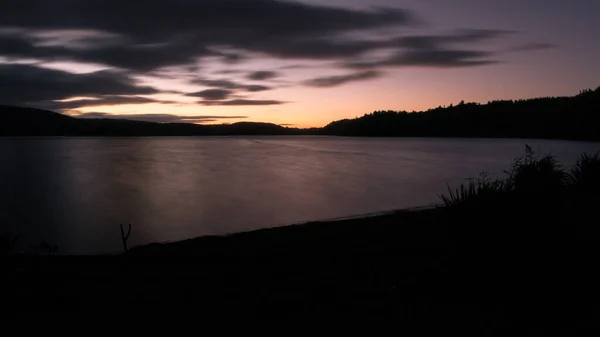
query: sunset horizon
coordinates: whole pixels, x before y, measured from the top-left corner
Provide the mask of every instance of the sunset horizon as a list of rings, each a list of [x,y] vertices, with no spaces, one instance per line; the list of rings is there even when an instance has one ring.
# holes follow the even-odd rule
[[[335,120],[358,117],[376,110],[421,111],[462,101],[482,103],[495,100],[513,100],[539,97],[576,95],[582,89],[594,89],[599,85],[600,71],[594,64],[600,57],[600,50],[586,31],[599,25],[594,19],[594,8],[600,5],[578,0],[567,7],[558,3],[506,1],[501,4],[482,4],[471,0],[461,0],[460,6],[441,1],[415,2],[387,0],[369,2],[342,0],[323,2],[314,0],[292,1],[172,1],[167,7],[151,1],[141,6],[111,2],[88,4],[59,1],[50,6],[31,0],[25,5],[4,1],[0,15],[0,86],[4,89],[0,95],[0,103],[46,109],[80,117],[98,116],[167,122],[188,122],[200,124],[218,124],[245,121],[271,123],[302,128],[321,127]]]
[[[286,127],[307,129],[312,128],[321,128],[331,123],[339,120],[360,118],[365,115],[378,111],[404,111],[412,113],[419,113],[440,107],[444,108],[449,106],[456,105],[460,102],[468,103],[485,104],[495,101],[513,101],[553,97],[569,97],[574,96],[584,90],[593,90],[597,87],[582,88],[571,93],[563,94],[543,95],[532,97],[512,97],[492,98],[487,100],[475,101],[468,101],[458,98],[445,104],[441,104],[421,108],[409,109],[398,107],[375,109],[360,111],[355,115],[350,114],[344,115],[335,120],[324,121],[320,124],[295,124],[283,122],[277,123],[270,120],[256,120],[243,116],[237,116],[232,114],[219,116],[222,118],[209,119],[215,116],[205,116],[209,118],[197,122],[193,121],[179,120],[175,122],[182,122],[200,125],[213,125],[230,124],[238,122],[270,123]],[[170,114],[168,109],[155,113],[112,114],[109,112],[95,112],[83,113],[76,111],[67,111],[62,113],[69,116],[79,118],[110,118],[127,119],[163,123],[171,123],[168,118],[176,118],[177,115]],[[191,118],[199,114],[190,113]],[[195,107],[200,113],[202,108]]]

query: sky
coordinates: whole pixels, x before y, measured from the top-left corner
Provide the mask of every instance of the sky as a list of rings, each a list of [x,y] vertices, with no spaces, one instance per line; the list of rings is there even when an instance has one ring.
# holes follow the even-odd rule
[[[573,95],[583,89],[600,87],[600,46],[596,35],[600,30],[600,2],[596,0],[452,0],[202,0],[91,1],[68,0],[1,0],[0,5],[0,104],[37,107],[86,118],[104,117],[137,119],[160,122],[231,123],[242,121],[270,122],[293,127],[321,127],[334,120],[356,117],[377,110],[418,111],[465,101],[485,103],[490,100]]]

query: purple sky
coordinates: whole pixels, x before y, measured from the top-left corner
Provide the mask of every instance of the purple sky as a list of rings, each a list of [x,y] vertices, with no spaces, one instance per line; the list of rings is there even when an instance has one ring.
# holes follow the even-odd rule
[[[600,2],[591,0],[554,1],[528,0],[479,1],[475,0],[429,0],[411,1],[389,0],[304,0],[297,2],[286,0],[215,0],[195,1],[183,0],[134,2],[106,1],[100,5],[70,0],[4,0],[0,5],[0,103],[41,107],[72,114],[121,117],[135,115],[142,120],[208,122],[263,121],[302,126],[321,126],[332,120],[355,117],[379,109],[420,110],[461,101],[478,101],[576,94],[579,90],[600,86],[600,44],[596,35],[600,30]]]

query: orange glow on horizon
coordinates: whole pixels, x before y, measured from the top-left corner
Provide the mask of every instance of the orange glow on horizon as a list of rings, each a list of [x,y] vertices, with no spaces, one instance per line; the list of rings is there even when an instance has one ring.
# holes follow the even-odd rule
[[[273,86],[272,90],[251,94],[239,98],[258,100],[278,100],[286,104],[262,106],[206,106],[199,103],[200,99],[175,93],[142,96],[159,100],[166,100],[173,103],[156,103],[92,106],[76,109],[79,113],[98,112],[129,115],[142,114],[170,114],[184,116],[247,116],[242,119],[225,119],[209,122],[210,124],[233,123],[239,121],[266,122],[295,127],[322,127],[333,121],[358,117],[377,110],[395,110],[420,111],[451,104],[456,104],[461,101],[485,103],[492,100],[572,95],[585,88],[597,88],[597,79],[591,76],[584,83],[566,80],[560,73],[547,72],[543,66],[536,66],[536,60],[532,58],[515,65],[500,64],[481,67],[445,69],[409,68],[391,71],[381,78],[355,82],[328,88],[312,88],[301,84]],[[185,84],[184,81],[154,81],[147,79],[143,84],[151,84],[162,90],[170,90],[190,92],[205,90],[206,87]],[[533,86],[529,85],[532,76],[543,82],[539,85]],[[307,75],[313,78],[318,72]],[[301,70],[305,75],[307,70]],[[509,87],[505,83],[512,83]]]

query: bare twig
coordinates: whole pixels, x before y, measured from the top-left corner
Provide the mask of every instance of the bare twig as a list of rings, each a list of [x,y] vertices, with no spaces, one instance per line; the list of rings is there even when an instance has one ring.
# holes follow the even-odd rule
[[[128,229],[126,235],[122,224],[120,224],[121,237],[125,253],[126,252],[128,252],[128,248],[127,241],[128,240],[131,233],[131,232],[132,227],[130,223],[128,226]]]

